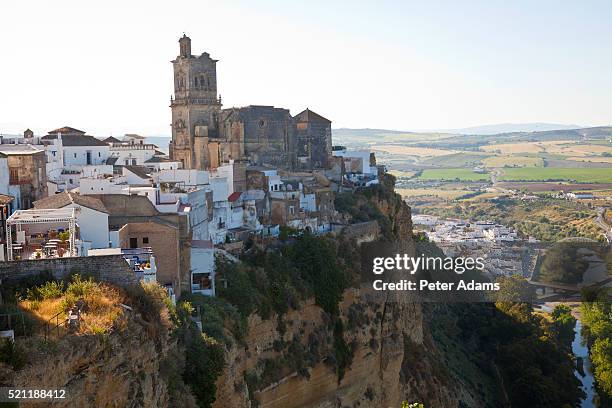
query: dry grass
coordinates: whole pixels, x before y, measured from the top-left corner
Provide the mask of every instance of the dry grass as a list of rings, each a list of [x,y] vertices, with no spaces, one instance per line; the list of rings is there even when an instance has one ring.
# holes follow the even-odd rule
[[[508,155],[510,156],[495,156],[486,158],[481,161],[486,167],[493,168],[499,168],[507,166],[511,167],[515,166],[520,167],[543,167],[544,163],[543,159],[535,157],[514,156]]]
[[[495,152],[499,151],[500,153],[505,155],[521,153],[541,153],[545,152],[545,148],[539,143],[534,143],[526,142],[524,143],[502,144],[498,144],[483,146],[480,148],[484,151],[489,152]]]
[[[608,163],[612,163],[612,157],[596,156],[584,156],[580,157],[571,157],[567,158],[567,160],[583,162],[587,162]]]
[[[409,178],[413,177],[416,173],[417,172],[409,171],[393,170],[389,170],[389,173],[398,178]]]
[[[375,151],[379,151],[388,153],[421,157],[434,157],[457,153],[457,151],[452,150],[448,150],[428,148],[412,147],[408,146],[386,145],[375,145],[370,148]]]
[[[594,155],[599,155],[605,152],[612,153],[612,147],[610,146],[582,144],[569,143],[567,144],[561,144],[546,146],[547,153],[564,155],[578,157],[584,157]]]
[[[541,142],[526,142],[506,144],[494,144],[481,147],[482,150],[488,152],[498,152],[505,155],[509,155],[525,153],[535,154],[540,153],[577,157],[598,156],[605,152],[612,153],[612,146],[589,144],[567,141],[545,141]]]
[[[73,305],[78,299],[82,298],[85,302],[85,306],[81,315],[81,322],[79,330],[79,334],[97,334],[105,332],[110,329],[113,323],[121,313],[123,309],[118,305],[123,302],[124,295],[119,290],[100,283],[93,283],[85,293],[77,293],[83,296],[77,296],[68,289],[58,298],[39,300],[25,300],[20,302],[20,306],[29,312],[41,322],[46,322],[58,313],[61,313],[59,317],[60,323],[67,318],[67,309]]]

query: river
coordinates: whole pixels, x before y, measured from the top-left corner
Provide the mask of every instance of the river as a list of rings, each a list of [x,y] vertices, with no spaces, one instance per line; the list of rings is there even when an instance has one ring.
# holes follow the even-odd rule
[[[592,372],[592,368],[590,360],[588,347],[584,343],[582,337],[582,324],[578,317],[574,330],[575,334],[572,344],[572,353],[577,361],[581,357],[584,376],[575,368],[574,373],[575,375],[581,383],[586,396],[581,402],[580,407],[583,408],[596,408],[593,400],[596,394],[594,387],[594,378]],[[539,306],[539,309],[545,312],[550,313],[555,305],[553,304],[544,304]]]
[[[574,373],[581,382],[583,391],[585,392],[586,396],[581,402],[580,408],[595,408],[593,401],[596,394],[594,387],[594,378],[592,372],[591,373],[592,368],[590,360],[588,347],[583,343],[582,334],[582,325],[580,320],[576,320],[575,335],[572,345],[572,351],[576,359],[582,358],[583,364],[583,370],[584,376],[576,369]]]

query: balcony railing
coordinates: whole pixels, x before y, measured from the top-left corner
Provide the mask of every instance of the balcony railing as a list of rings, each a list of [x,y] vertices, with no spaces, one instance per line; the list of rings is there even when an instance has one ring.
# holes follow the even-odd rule
[[[111,151],[116,150],[153,150],[157,148],[157,146],[153,144],[130,144],[126,142],[124,143],[114,143],[110,148]]]

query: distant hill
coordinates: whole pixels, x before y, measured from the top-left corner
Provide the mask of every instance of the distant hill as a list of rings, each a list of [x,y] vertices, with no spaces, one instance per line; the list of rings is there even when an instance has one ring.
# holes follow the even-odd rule
[[[438,147],[462,149],[467,148],[471,150],[487,144],[560,140],[577,141],[587,139],[612,139],[612,127],[607,126],[600,127],[561,129],[538,131],[503,132],[494,134],[469,134],[434,132],[413,132],[378,129],[349,129],[345,128],[332,130],[334,145],[344,145],[354,148],[365,148],[371,145],[381,143],[407,145],[422,147]]]
[[[462,128],[461,129],[441,130],[441,132],[468,135],[491,135],[503,133],[530,132],[534,132],[560,130],[580,129],[583,126],[572,124],[568,125],[537,122],[535,123],[511,123],[495,124]]]

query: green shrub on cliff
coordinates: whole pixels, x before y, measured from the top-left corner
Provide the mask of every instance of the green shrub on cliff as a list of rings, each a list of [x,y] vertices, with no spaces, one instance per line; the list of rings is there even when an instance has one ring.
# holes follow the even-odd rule
[[[224,349],[220,342],[200,330],[192,320],[193,307],[189,302],[181,301],[172,314],[176,327],[172,335],[177,339],[179,347],[184,351],[184,363],[181,375],[183,382],[188,385],[200,408],[210,408],[216,399],[216,382],[223,369],[224,363]]]
[[[581,308],[582,322],[584,326],[583,334],[590,346],[590,355],[594,368],[594,375],[599,396],[601,400],[601,406],[605,406],[605,404],[612,404],[612,304],[604,291],[593,294],[581,304]]]
[[[334,316],[338,314],[338,303],[341,299],[344,291],[348,285],[348,280],[344,272],[338,263],[337,256],[332,246],[326,239],[313,236],[314,235],[306,234],[293,245],[286,247],[284,252],[314,293],[316,303],[320,306],[328,313]]]

